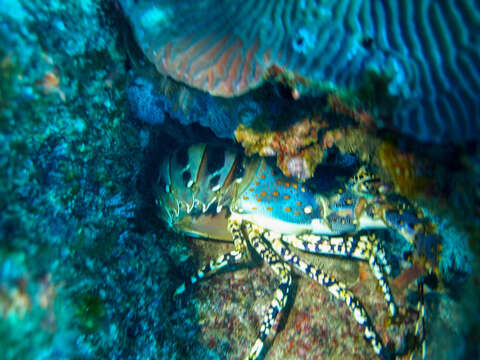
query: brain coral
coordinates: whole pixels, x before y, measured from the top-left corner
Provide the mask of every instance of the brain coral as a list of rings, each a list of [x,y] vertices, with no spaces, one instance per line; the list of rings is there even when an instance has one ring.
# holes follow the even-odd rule
[[[125,13],[132,23],[138,43],[160,72],[214,95],[229,97],[238,95],[260,85],[269,67],[277,65],[317,82],[342,88],[360,88],[365,78],[365,72],[374,71],[389,78],[388,92],[398,99],[396,107],[392,110],[392,127],[423,141],[461,141],[476,137],[480,131],[480,106],[477,100],[480,87],[480,3],[476,0],[421,0],[409,1],[387,0],[208,0],[186,1],[160,0],[120,0]]]

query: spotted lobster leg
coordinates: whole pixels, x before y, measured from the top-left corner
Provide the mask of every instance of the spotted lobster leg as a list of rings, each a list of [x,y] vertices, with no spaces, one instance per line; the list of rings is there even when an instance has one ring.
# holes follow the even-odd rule
[[[368,236],[367,235],[336,237],[313,235],[282,235],[281,240],[290,245],[300,250],[316,254],[354,258],[368,262],[381,287],[389,312],[392,317],[396,315],[396,309],[391,290],[386,279],[385,274],[390,274],[391,268],[387,261],[385,251],[381,245],[379,240],[373,234]]]
[[[375,197],[378,206],[373,206],[371,210],[380,216],[383,221],[389,228],[393,229],[413,245],[414,249],[412,260],[424,267],[427,272],[432,273],[439,273],[438,265],[440,258],[442,240],[440,235],[436,232],[435,227],[424,215],[422,211],[415,208],[407,199],[395,194],[389,194],[385,192],[379,178],[365,170],[365,168],[361,168],[357,174],[349,181],[348,187],[354,191],[357,195]],[[418,317],[415,332],[415,337],[420,340],[420,344],[422,351],[422,359],[426,359],[426,341],[425,320],[426,316],[424,302],[424,278],[418,279],[418,290],[419,298],[417,304]],[[413,360],[415,354],[411,353],[410,360]],[[420,336],[420,328],[422,333]]]
[[[397,194],[388,192],[378,177],[368,172],[365,168],[361,168],[356,175],[351,178],[348,183],[347,188],[359,197],[363,197],[371,201],[370,205],[366,207],[366,211],[381,219],[385,225],[401,235],[414,246],[415,258],[420,261],[425,268],[430,272],[438,273],[438,265],[440,257],[442,240],[436,231],[433,223],[426,218],[421,210],[417,208],[405,198]]]
[[[354,295],[343,283],[337,280],[331,275],[321,270],[310,264],[305,263],[296,255],[292,253],[288,247],[281,242],[281,236],[269,232],[263,234],[270,242],[273,248],[283,259],[291,264],[300,271],[327,288],[330,293],[337,298],[344,301],[351,311],[356,321],[363,327],[366,340],[371,344],[376,354],[383,357],[387,357],[387,350],[383,345],[379,336],[373,326],[366,311],[358,299]]]
[[[435,230],[433,224],[418,211],[411,206],[401,203],[398,208],[392,209],[387,209],[383,210],[383,216],[387,225],[399,233],[413,245],[414,251],[414,256],[415,260],[420,261],[428,272],[438,273],[438,266],[440,258],[442,238]]]
[[[271,268],[280,279],[280,283],[275,292],[274,297],[261,324],[258,336],[253,346],[251,351],[246,360],[255,360],[259,358],[264,348],[265,341],[278,315],[284,308],[286,304],[292,283],[291,270],[275,252],[271,250],[262,238],[262,235],[259,229],[247,223],[247,233],[249,241],[256,251],[261,257]]]
[[[259,358],[264,348],[265,342],[273,326],[278,315],[286,305],[291,286],[292,280],[290,267],[284,263],[280,257],[265,244],[258,229],[254,229],[251,225],[247,224],[247,230],[248,240],[256,251],[266,263],[268,263],[274,272],[280,279],[280,284],[275,292],[274,297],[261,324],[258,336],[246,360],[255,360]],[[184,283],[176,290],[175,295],[178,295],[185,291],[186,286],[194,284],[206,276],[213,274],[222,268],[237,262],[246,256],[246,243],[242,234],[240,221],[233,217],[229,218],[229,230],[232,234],[236,250],[223,255],[205,265],[194,275],[190,278],[188,284]]]
[[[426,339],[425,320],[426,316],[424,300],[424,285],[423,281],[418,281],[418,290],[419,298],[417,304],[417,309],[418,317],[416,326],[415,331],[415,337],[420,340],[420,345],[422,353],[422,360],[426,360]],[[409,359],[414,360],[414,353],[412,353]],[[420,336],[420,330],[422,333]]]
[[[187,287],[195,284],[203,278],[214,274],[223,268],[236,264],[241,260],[246,257],[246,244],[241,231],[241,222],[234,217],[231,217],[228,222],[228,229],[232,235],[234,242],[235,250],[222,255],[206,264],[202,267],[184,283],[175,290],[174,297],[184,292]]]
[[[369,235],[361,235],[333,236],[306,234],[300,235],[282,235],[282,240],[300,250],[316,254],[336,256],[368,261],[372,255],[375,256],[385,274],[390,274],[391,268],[386,259],[385,251],[379,240],[373,234]]]

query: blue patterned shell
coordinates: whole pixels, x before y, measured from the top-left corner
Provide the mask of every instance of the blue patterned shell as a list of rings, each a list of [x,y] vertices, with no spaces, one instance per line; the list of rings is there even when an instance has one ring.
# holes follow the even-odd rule
[[[269,219],[278,223],[293,224],[300,227],[304,226],[308,228],[314,219],[322,219],[322,211],[311,191],[307,190],[302,184],[284,176],[277,170],[270,166],[263,160],[261,164],[258,168],[256,175],[236,201],[233,210],[245,215],[251,214],[265,218],[265,222]]]

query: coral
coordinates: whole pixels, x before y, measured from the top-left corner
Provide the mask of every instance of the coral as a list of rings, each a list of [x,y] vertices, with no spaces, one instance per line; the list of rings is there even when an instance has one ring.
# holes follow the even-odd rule
[[[348,100],[343,97],[337,93],[332,93],[328,95],[328,100],[329,110],[335,113],[346,116],[350,118],[355,120],[358,124],[367,128],[372,128],[372,129],[376,127],[375,121],[373,116],[367,112],[361,109],[357,109],[357,107],[353,104],[348,104]]]
[[[393,119],[388,123],[397,130],[423,141],[462,141],[475,138],[480,129],[480,109],[476,100],[476,91],[480,84],[478,38],[476,34],[480,33],[479,9],[473,0],[440,3],[423,0],[413,2],[348,0],[344,1],[288,0],[282,2],[237,0],[231,1],[203,0],[199,6],[196,2],[177,2],[165,0],[120,0],[123,10],[132,23],[137,41],[149,59],[159,71],[187,84],[215,95],[230,97],[239,95],[259,86],[272,66],[281,68],[327,87],[355,90],[368,105],[379,102],[381,107],[395,105],[387,112]]]
[[[316,168],[324,159],[324,152],[334,146],[336,142],[340,140],[343,135],[340,128],[326,130],[330,123],[319,116],[313,116],[312,118],[308,117],[289,126],[283,130],[266,130],[262,128],[250,127],[240,124],[235,131],[235,137],[237,141],[241,143],[244,148],[247,155],[258,154],[261,156],[277,156],[277,165],[286,176],[294,177],[302,181],[304,181],[312,177]]]
[[[132,357],[168,359],[177,357],[205,358],[208,352],[205,347],[199,346],[195,336],[198,331],[195,304],[191,302],[183,306],[175,305],[172,295],[174,283],[170,279],[168,261],[178,257],[188,259],[183,248],[178,245],[162,248],[170,240],[151,234],[143,236],[126,231],[106,240],[101,245],[90,242],[84,247],[77,246],[76,251],[66,256],[65,261],[70,264],[72,270],[62,269],[62,277],[70,284],[76,284],[69,287],[75,312],[75,321],[83,332],[77,341],[98,358],[119,359]],[[90,275],[79,279],[78,272]],[[99,257],[100,253],[108,256]]]
[[[288,69],[283,68],[276,65],[271,65],[266,71],[265,75],[265,79],[282,84],[291,90],[291,95],[293,99],[298,100],[301,94],[299,89],[311,87],[310,81],[306,78],[288,70]]]
[[[473,253],[468,243],[468,234],[458,228],[447,218],[442,218],[435,216],[430,212],[426,212],[427,216],[431,217],[434,221],[438,229],[438,231],[443,237],[440,262],[440,271],[442,280],[451,283],[467,277],[472,273],[474,261]]]
[[[430,315],[428,319],[428,331],[432,338],[431,344],[427,351],[427,358],[438,359],[462,359],[475,358],[480,350],[479,344],[478,325],[479,317],[475,309],[479,309],[478,294],[478,288],[470,281],[465,286],[462,298],[457,301],[454,300],[446,294],[441,294],[431,300],[426,312]],[[466,331],[466,327],[472,330]]]
[[[302,118],[310,109],[318,107],[317,103],[308,98],[293,100],[293,95],[287,99],[282,95],[285,89],[292,91],[297,87],[302,85],[302,80],[283,73],[276,73],[273,68],[271,77],[276,78],[275,83],[244,95],[231,99],[220,98],[187,86],[166,76],[155,74],[147,66],[136,68],[129,80],[127,90],[129,116],[151,125],[155,125],[159,128],[167,129],[179,125],[177,131],[170,131],[172,136],[181,142],[185,135],[185,128],[190,125],[198,124],[213,131],[217,137],[229,139],[234,137],[234,131],[239,124],[256,127],[260,124],[266,128],[281,124],[289,124],[292,120]]]
[[[189,88],[166,77],[158,79],[151,79],[146,76],[135,76],[127,88],[127,96],[130,112],[135,118],[152,125],[161,125],[173,119],[184,126],[196,123],[212,130],[217,137],[224,138],[231,138],[238,123],[245,117],[257,117],[263,109],[257,105],[249,106],[243,111],[233,111],[233,106],[225,106],[223,99],[215,98],[208,94]],[[242,102],[239,102],[238,107],[242,107]]]
[[[182,272],[191,273],[200,260],[181,237],[168,231],[152,214],[149,193],[160,151],[171,145],[157,133],[173,119],[186,123],[198,123],[212,128],[217,135],[231,138],[239,122],[255,128],[260,123],[266,126],[287,125],[312,113],[312,102],[323,106],[322,99],[305,96],[315,85],[309,78],[327,80],[319,90],[335,90],[336,85],[356,87],[360,83],[351,77],[359,68],[349,66],[365,60],[364,47],[371,44],[380,68],[388,62],[395,71],[395,62],[388,60],[399,52],[381,53],[387,46],[376,36],[369,42],[362,36],[360,51],[347,62],[342,49],[323,65],[314,58],[325,39],[333,51],[338,38],[315,37],[315,22],[296,25],[286,44],[297,57],[279,56],[287,63],[278,65],[281,70],[274,79],[262,73],[263,59],[252,54],[244,82],[251,88],[257,79],[267,85],[231,100],[218,97],[180,83],[167,76],[144,76],[129,68],[118,21],[117,1],[0,0],[0,309],[0,345],[3,359],[128,359],[143,358],[170,359],[221,359],[228,353],[241,353],[241,346],[254,337],[237,337],[239,344],[229,340],[231,326],[222,309],[222,297],[239,299],[241,306],[252,304],[259,315],[269,300],[270,281],[253,272],[251,277],[232,278],[230,290],[223,278],[206,283],[189,301],[174,301],[170,293],[181,282]],[[421,69],[418,82],[400,81],[406,63],[399,62],[398,78],[392,77],[388,86],[394,94],[414,85],[412,96],[420,96],[420,106],[435,104],[437,112],[429,106],[402,122],[408,111],[417,111],[414,104],[395,114],[398,129],[416,129],[419,123],[425,126],[418,137],[435,139],[438,132],[461,138],[465,128],[475,132],[457,110],[469,99],[468,85],[476,86],[471,50],[460,49],[456,57],[463,67],[458,71],[472,70],[472,76],[464,80],[453,70],[442,76],[442,67],[453,59],[446,54],[441,63],[429,56],[412,57],[417,63],[434,63],[433,79],[426,79]],[[372,355],[359,335],[348,328],[346,308],[331,299],[319,287],[309,287],[310,283],[299,284],[299,303],[293,308],[287,332],[281,332],[273,352],[292,357],[330,353]],[[469,231],[450,232],[450,225],[441,228],[452,241],[445,244],[440,271],[453,283],[470,272],[469,248],[459,241],[464,234],[477,247],[478,203],[470,194],[477,194],[478,171],[462,170],[444,175],[443,188],[449,193],[430,207],[446,209],[467,224]],[[471,265],[472,279],[456,292],[465,304],[444,296],[438,330],[431,333],[428,347],[437,354],[444,349],[445,328],[456,333],[446,352],[460,347],[468,356],[473,353],[468,344],[476,341],[475,326],[455,315],[457,305],[466,311],[477,308],[475,276],[477,272],[475,253]],[[378,166],[378,148],[383,141],[361,129],[321,129],[316,141],[320,150],[334,144],[349,152],[358,153]],[[155,10],[146,12],[153,2],[137,1],[139,7],[128,16],[140,15],[144,25],[157,23],[159,29],[169,28],[175,6],[183,6],[182,26],[196,21],[188,9],[193,2],[157,1]],[[291,138],[284,146],[297,149],[293,157],[284,152],[283,167],[303,178],[310,172],[308,164],[321,156],[310,143],[305,154]],[[357,283],[355,270],[348,282],[367,299],[366,306],[381,317],[385,308],[380,294]],[[250,319],[230,307],[235,332],[253,334],[258,330],[241,326]],[[444,97],[443,77],[447,83],[457,75],[461,98],[453,91]],[[271,39],[269,19],[260,16],[251,33],[263,27]],[[237,88],[233,69],[224,72],[232,75],[218,89]],[[429,293],[429,313],[436,317],[435,292]],[[447,32],[462,28],[449,16]],[[465,34],[474,45],[476,29],[474,25]],[[463,15],[470,1],[454,3]],[[458,122],[439,122],[440,114],[447,114]],[[126,101],[140,122],[125,113]],[[231,40],[232,56],[226,63],[232,64],[237,42]],[[305,0],[297,4],[322,12]],[[313,335],[314,345],[305,341],[304,332]],[[426,101],[423,85],[433,84]],[[431,122],[418,122],[428,113],[433,114]],[[464,17],[467,23],[476,13],[473,8]],[[253,15],[265,11],[261,0]],[[142,43],[139,24],[135,25],[137,38]],[[170,27],[167,38],[181,28]],[[216,18],[224,3],[210,14]],[[332,21],[336,32],[342,19]],[[285,98],[280,84],[290,90]],[[445,4],[429,4],[443,10]],[[254,292],[248,290],[250,282],[255,284]],[[473,324],[478,315],[469,314]],[[208,326],[203,333],[198,323]],[[208,6],[209,0],[195,3]],[[208,16],[198,24],[208,24]],[[271,58],[280,52],[270,51]],[[312,302],[318,298],[318,309]]]
[[[422,169],[428,166],[427,162],[418,160],[413,153],[405,153],[398,150],[393,143],[386,141],[380,145],[379,150],[380,165],[385,175],[386,180],[392,181],[396,191],[407,197],[413,197],[422,194],[427,194],[432,186],[434,180],[426,175],[422,174]]]
[[[54,70],[46,72],[41,80],[37,81],[36,83],[42,90],[45,95],[55,94],[59,96],[62,101],[66,101],[66,97],[60,86],[60,78],[58,72]]]
[[[130,106],[130,110],[141,121],[151,124],[162,124],[165,120],[165,113],[167,112],[166,105],[163,98],[154,93],[153,84],[141,78],[135,78],[127,90],[127,99]]]
[[[66,314],[67,303],[63,297],[57,295],[60,285],[52,282],[51,274],[44,274],[39,276],[29,263],[25,253],[19,250],[6,251],[2,246],[0,253],[0,332],[3,351],[2,358],[7,359],[14,359],[21,358],[27,360],[51,357],[55,354],[66,357],[78,355],[82,352],[75,350],[75,341],[78,334],[74,329],[70,316]]]
[[[136,184],[141,180],[145,142],[138,125],[127,120],[124,109],[127,74],[125,55],[118,47],[118,34],[109,23],[115,11],[102,1],[65,2],[32,0],[17,3],[24,10],[22,19],[3,16],[4,7],[0,5],[0,96],[0,260],[0,346],[3,359],[111,359],[145,357],[161,359],[188,358],[209,358],[208,352],[195,341],[197,330],[195,304],[174,304],[169,290],[173,285],[171,258],[181,259],[187,252],[175,235],[160,238],[154,234],[159,228],[144,228],[137,233],[129,232],[134,228],[142,228],[141,199]]]
[[[21,0],[1,0],[0,5],[0,15],[12,18],[13,19],[18,22],[22,22],[25,18],[27,14],[21,4]]]
[[[241,143],[244,148],[247,155],[258,154],[261,156],[277,156],[277,165],[285,175],[295,177],[303,181],[313,176],[314,171],[317,165],[322,162],[324,148],[332,145],[331,141],[326,141],[323,145],[318,143],[318,132],[325,124],[318,118],[310,119],[306,118],[301,121],[292,125],[284,131],[258,131],[241,124],[235,131],[236,140]],[[330,138],[331,134],[325,135]]]
[[[12,58],[11,54],[6,54],[3,49],[0,48],[0,112],[0,126],[2,125],[4,120],[7,117],[5,113],[9,107],[10,103],[12,99],[12,92],[11,90],[14,85],[15,77],[18,76],[19,69],[16,68],[14,60]]]

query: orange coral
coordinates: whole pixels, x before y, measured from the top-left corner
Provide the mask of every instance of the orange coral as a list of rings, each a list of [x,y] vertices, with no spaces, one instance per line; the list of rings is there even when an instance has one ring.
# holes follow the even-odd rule
[[[277,165],[285,175],[295,177],[301,180],[305,180],[313,176],[314,171],[317,165],[322,162],[324,149],[333,145],[335,139],[338,139],[339,133],[327,131],[319,143],[318,132],[328,125],[319,117],[315,117],[311,119],[307,117],[301,121],[292,125],[284,131],[269,131],[261,132],[248,127],[242,124],[236,129],[235,136],[238,142],[242,143],[247,155],[258,154],[261,156],[277,156]]]
[[[57,70],[54,69],[46,72],[42,78],[43,79],[36,81],[36,85],[40,87],[45,95],[55,94],[59,96],[64,103],[66,100],[66,96],[60,87],[60,77]]]
[[[433,180],[420,174],[420,168],[419,163],[412,153],[404,153],[400,151],[390,142],[386,141],[381,144],[379,150],[379,156],[381,165],[383,170],[392,181],[395,187],[395,190],[405,196],[410,197],[425,193],[433,184]]]

